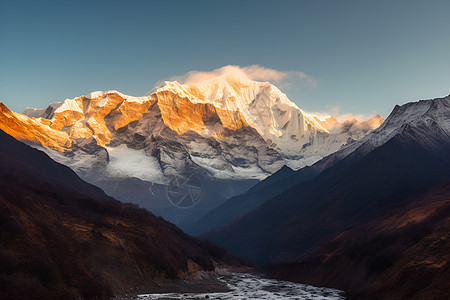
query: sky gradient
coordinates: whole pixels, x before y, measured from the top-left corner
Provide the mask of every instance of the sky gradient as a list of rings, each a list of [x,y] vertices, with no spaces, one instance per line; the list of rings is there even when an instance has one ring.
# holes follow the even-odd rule
[[[298,76],[278,86],[301,108],[311,112],[333,112],[369,115],[379,113],[385,118],[396,104],[450,95],[450,1],[260,1],[173,1],[4,1],[0,1],[0,100],[14,111],[22,112],[27,106],[41,108],[52,102],[72,98],[98,90],[114,89],[129,95],[142,96],[160,81],[183,75],[190,71],[210,71],[228,65],[250,66],[254,65],[295,74],[302,72],[315,81],[314,85]]]

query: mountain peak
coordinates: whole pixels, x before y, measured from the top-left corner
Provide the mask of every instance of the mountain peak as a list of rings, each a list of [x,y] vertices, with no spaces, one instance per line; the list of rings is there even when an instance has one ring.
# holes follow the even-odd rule
[[[450,129],[448,126],[450,122],[450,96],[442,98],[437,98],[429,100],[422,100],[418,102],[410,102],[400,106],[396,106],[386,120],[384,127],[388,126],[392,126],[397,124],[416,123],[422,120],[431,119],[444,125],[443,128]]]
[[[268,82],[258,82],[231,72],[226,72],[217,76],[211,76],[195,81],[188,81],[183,84],[177,81],[166,81],[158,85],[145,95],[157,98],[159,104],[165,98],[164,93],[171,93],[180,104],[185,99],[193,105],[212,105],[218,114],[218,118],[225,124],[229,124],[229,114],[239,115],[235,120],[242,122],[255,129],[262,136],[264,140],[272,142],[289,155],[294,155],[317,132],[328,133],[327,129],[311,115],[303,111],[275,86]],[[173,105],[172,99],[166,104]],[[201,132],[206,132],[200,128]]]
[[[450,136],[450,96],[442,98],[437,98],[429,100],[421,100],[417,102],[411,102],[401,105],[396,105],[384,122],[370,133],[360,139],[356,142],[349,145],[343,149],[339,155],[345,155],[352,152],[357,148],[364,144],[367,151],[380,146],[387,142],[395,136],[402,133],[407,129],[416,128],[418,132],[424,130],[424,128],[434,128],[429,132],[434,132],[438,130],[445,135]],[[366,121],[366,123],[373,122],[379,122],[382,120],[376,116]],[[424,136],[422,142],[427,143],[428,137]],[[439,145],[430,145],[432,147],[439,148]]]
[[[165,81],[158,84],[150,91],[144,95],[149,96],[159,92],[167,91],[171,91],[181,95],[193,101],[198,102],[219,103],[226,106],[226,100],[237,101],[241,100],[243,105],[247,106],[256,99],[254,97],[261,93],[265,93],[277,100],[299,109],[294,103],[289,100],[285,94],[280,91],[277,87],[268,82],[264,82],[254,81],[247,78],[227,75],[224,75],[208,78],[198,82],[191,82],[181,83],[178,81]]]

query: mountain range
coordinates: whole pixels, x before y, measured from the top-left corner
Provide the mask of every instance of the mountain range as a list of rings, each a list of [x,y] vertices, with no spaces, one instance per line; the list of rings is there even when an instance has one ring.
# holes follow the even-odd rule
[[[239,78],[225,74],[196,84],[181,84],[175,81],[163,83],[153,89],[143,97],[131,97],[115,91],[95,92],[88,95],[51,104],[45,109],[26,109],[21,115],[11,111],[2,104],[0,108],[0,128],[18,139],[44,151],[54,159],[70,167],[84,179],[104,189],[106,193],[122,201],[135,203],[179,225],[191,223],[229,198],[243,193],[256,183],[286,166],[296,170],[313,163],[362,137],[382,123],[384,119],[378,115],[364,122],[353,119],[340,122],[333,116],[321,118],[300,109],[272,84]],[[185,195],[172,193],[173,189],[191,191]],[[196,193],[192,193],[191,185],[195,187]]]

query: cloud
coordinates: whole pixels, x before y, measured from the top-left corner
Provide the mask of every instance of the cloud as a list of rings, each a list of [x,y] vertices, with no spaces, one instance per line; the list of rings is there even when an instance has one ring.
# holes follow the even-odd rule
[[[366,121],[376,115],[374,114],[375,115],[362,114],[358,114],[347,113],[343,114],[338,114],[336,117],[340,123],[341,122],[347,120],[356,119],[359,121]]]
[[[335,116],[339,122],[342,122],[347,120],[356,119],[359,121],[365,121],[369,119],[375,115],[375,112],[373,115],[367,114],[359,114],[345,113],[341,114],[339,111],[339,107],[335,106],[332,107],[328,106],[327,108],[328,112],[308,112],[306,113],[311,114],[316,116],[322,121],[332,116]]]
[[[263,67],[259,65],[253,65],[242,67],[235,65],[227,65],[209,72],[199,71],[191,71],[181,76],[175,76],[170,79],[185,84],[192,84],[197,83],[217,77],[222,76],[239,80],[269,81],[280,86],[287,87],[291,86],[294,84],[301,84],[309,86],[314,86],[317,84],[317,80],[303,72],[297,71],[281,71]]]

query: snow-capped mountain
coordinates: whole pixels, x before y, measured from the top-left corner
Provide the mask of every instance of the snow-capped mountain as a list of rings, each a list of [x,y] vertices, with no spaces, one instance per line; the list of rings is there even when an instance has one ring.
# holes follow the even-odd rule
[[[295,169],[311,164],[326,155],[336,151],[350,139],[357,140],[382,123],[383,118],[377,116],[366,122],[350,120],[341,124],[333,117],[321,121],[317,116],[306,113],[289,100],[278,88],[267,82],[258,82],[246,79],[229,77],[223,75],[199,83],[183,85],[175,81],[165,82],[142,97],[131,97],[115,91],[95,92],[88,95],[51,104],[45,109],[25,109],[24,114],[37,120],[32,122],[40,127],[47,126],[47,131],[53,135],[60,135],[55,146],[54,137],[37,139],[43,145],[63,152],[72,150],[92,139],[101,147],[108,145],[108,153],[114,152],[113,147],[123,144],[134,150],[145,150],[147,156],[157,157],[161,164],[155,171],[164,175],[182,173],[187,166],[183,161],[187,160],[214,176],[224,178],[252,178],[261,179],[271,174],[286,164]],[[157,144],[161,144],[156,137],[167,134],[173,140],[179,140],[183,145],[179,150],[184,154],[177,158]],[[219,147],[214,146],[211,141],[215,142]]]
[[[414,127],[418,132],[422,128],[430,128],[434,131],[428,131],[428,134],[424,132],[423,143],[427,142],[426,134],[430,137],[438,133],[439,135],[446,134],[450,137],[450,96],[447,97],[408,103],[401,106],[396,106],[384,123],[369,135],[357,142],[354,146],[370,141],[373,147],[377,147],[386,142],[395,135],[401,133],[409,127]],[[432,146],[439,146],[437,145],[429,145]]]
[[[433,151],[438,151],[442,146],[434,141],[438,137],[444,140],[450,139],[450,95],[447,97],[408,103],[400,106],[396,105],[393,110],[383,123],[377,128],[362,138],[350,144],[343,146],[341,150],[335,153],[317,164],[315,168],[324,169],[328,167],[330,161],[337,161],[358,150],[359,155],[363,155],[384,144],[397,135],[402,134],[404,135],[411,131],[416,135],[420,135],[420,140],[423,146]]]
[[[231,182],[246,180],[260,180],[272,174],[285,165],[295,169],[310,165],[323,157],[360,138],[381,124],[384,119],[379,115],[362,123],[354,119],[340,123],[333,115],[326,119],[321,119],[300,109],[275,86],[267,82],[260,82],[224,75],[193,84],[181,84],[176,81],[166,81],[142,97],[131,97],[116,91],[96,92],[83,96],[51,104],[45,109],[26,109],[21,115],[1,106],[0,128],[17,138],[35,143],[56,160],[69,166],[88,181],[98,184],[112,195],[122,200],[127,200],[122,185],[117,184],[117,180],[135,178],[146,183],[167,185],[173,176],[180,176],[186,179],[193,175],[208,179],[212,186],[226,182],[226,187],[211,190],[221,193],[220,201],[242,192],[249,187],[250,182],[237,188]],[[146,200],[132,200],[152,209],[156,206]]]

